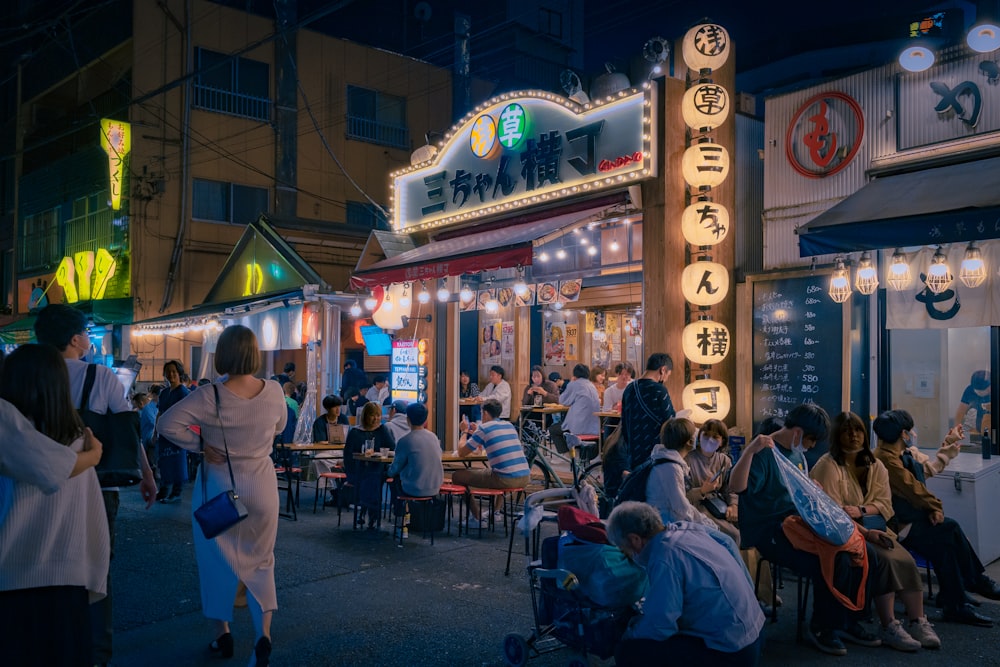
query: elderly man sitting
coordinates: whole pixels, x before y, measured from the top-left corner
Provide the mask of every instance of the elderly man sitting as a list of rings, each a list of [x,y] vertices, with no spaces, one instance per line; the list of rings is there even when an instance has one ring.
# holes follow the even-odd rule
[[[626,502],[614,508],[608,520],[609,540],[646,569],[649,583],[642,614],[633,621],[616,653],[616,663],[619,667],[694,664],[749,667],[758,665],[765,619],[741,562],[710,535],[705,527],[687,522],[677,522],[664,526],[656,509],[646,503]]]

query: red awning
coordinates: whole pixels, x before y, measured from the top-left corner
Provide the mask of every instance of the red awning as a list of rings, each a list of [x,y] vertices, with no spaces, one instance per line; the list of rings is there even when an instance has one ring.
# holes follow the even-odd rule
[[[351,288],[364,289],[379,285],[435,279],[477,272],[532,265],[534,246],[548,240],[553,234],[562,233],[595,220],[608,206],[603,205],[514,226],[502,226],[504,221],[486,231],[458,236],[430,243],[378,262],[351,277]]]

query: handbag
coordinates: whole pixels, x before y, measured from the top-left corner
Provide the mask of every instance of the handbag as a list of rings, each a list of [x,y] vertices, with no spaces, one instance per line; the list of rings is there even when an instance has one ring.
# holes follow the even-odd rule
[[[235,489],[235,481],[230,459],[219,407],[219,394],[217,385],[213,384],[216,402],[216,411],[222,431],[223,442],[226,453],[226,460],[232,488],[217,495],[204,503],[195,510],[193,514],[201,529],[206,539],[212,539],[248,517],[248,511],[244,504],[240,501]],[[203,458],[201,474],[203,498],[207,496],[207,465]],[[201,453],[204,454],[204,440],[200,439]]]
[[[887,531],[887,523],[881,514],[866,514],[859,517],[859,522],[865,529],[872,530]]]
[[[716,495],[712,495],[701,500],[701,505],[705,507],[709,513],[716,519],[725,520],[728,506],[724,499]]]
[[[142,480],[140,421],[139,415],[137,411],[97,413],[89,410],[89,402],[96,376],[96,364],[89,364],[86,372],[79,414],[85,425],[90,428],[103,447],[102,456],[96,468],[100,487],[134,486]]]

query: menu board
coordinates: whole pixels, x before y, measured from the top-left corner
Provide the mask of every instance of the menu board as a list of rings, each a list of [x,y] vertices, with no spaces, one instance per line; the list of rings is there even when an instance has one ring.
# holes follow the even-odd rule
[[[426,402],[427,376],[427,339],[394,340],[392,346],[390,386],[393,400],[415,401]]]
[[[752,351],[752,414],[755,433],[761,421],[770,416],[783,418],[794,407],[803,403],[816,403],[832,415],[842,411],[846,405],[844,391],[847,366],[844,350],[845,305],[834,302],[827,292],[831,272],[817,272],[751,277],[753,300]]]

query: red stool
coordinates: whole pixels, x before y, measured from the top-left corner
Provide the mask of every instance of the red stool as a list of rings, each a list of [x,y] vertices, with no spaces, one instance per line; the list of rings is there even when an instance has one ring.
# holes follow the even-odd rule
[[[294,508],[299,507],[299,500],[300,484],[303,470],[299,467],[290,467],[291,476],[288,480],[289,486],[293,479],[295,483]],[[276,475],[286,475],[286,468],[282,466],[276,466],[275,471]],[[286,502],[286,511],[294,511],[290,505],[291,501],[291,491],[289,487],[289,498]],[[278,488],[285,490],[282,486]]]
[[[500,498],[502,503],[505,495],[505,490],[501,489],[489,489],[469,487],[469,499],[466,506],[467,516],[471,515],[471,508],[474,500],[478,498],[479,504],[479,533],[478,537],[482,538],[482,515],[484,502],[488,502],[489,506],[489,512],[487,522],[490,530],[495,532],[495,520],[494,515],[496,498]],[[506,534],[506,522],[505,524],[505,536]]]
[[[403,546],[404,530],[407,530],[405,522],[405,518],[410,514],[409,506],[424,503],[429,503],[435,498],[431,497],[413,497],[400,494],[397,498],[397,501],[403,509],[397,512],[394,507],[394,535],[397,539],[399,548]],[[434,545],[434,531],[430,530],[430,535],[431,545]]]
[[[342,484],[346,479],[346,473],[340,472],[326,472],[320,474],[316,484],[316,492],[314,498],[314,506],[313,513],[316,513],[318,502],[318,497],[320,490],[319,480],[323,481],[322,489],[325,497],[325,493],[332,479],[335,488],[339,491]],[[324,502],[323,510],[325,511],[326,503]],[[339,493],[338,495],[338,507],[339,505]]]
[[[459,517],[462,517],[462,513],[464,498],[468,490],[467,487],[450,483],[445,483],[440,487],[439,494],[446,496],[448,500],[447,529],[447,533],[450,537],[450,525],[453,514],[453,499],[456,495],[459,499]],[[461,520],[458,521],[458,533],[461,537]]]

